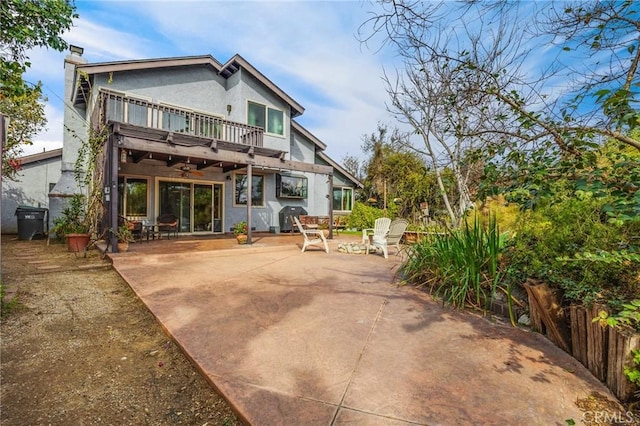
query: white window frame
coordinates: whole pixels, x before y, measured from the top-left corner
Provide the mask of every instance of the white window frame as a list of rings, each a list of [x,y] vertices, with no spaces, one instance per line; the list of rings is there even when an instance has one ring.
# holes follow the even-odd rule
[[[271,106],[264,103],[248,99],[246,105],[246,110],[247,124],[253,125],[249,123],[249,103],[264,107],[265,119],[265,126],[264,130],[265,134],[283,138],[286,137],[285,114],[285,110]],[[270,132],[268,128],[269,126],[269,110],[280,112],[282,115],[282,134],[278,133]]]
[[[354,201],[355,195],[355,188],[346,186],[334,186],[332,191],[340,190],[341,192],[341,205],[339,206],[333,206],[333,211],[349,212],[353,210]],[[348,190],[351,194],[351,198],[350,202],[351,208],[352,209],[348,210],[343,209],[344,205],[345,194],[345,190]],[[333,198],[333,193],[332,196]],[[335,208],[338,207],[340,208]]]

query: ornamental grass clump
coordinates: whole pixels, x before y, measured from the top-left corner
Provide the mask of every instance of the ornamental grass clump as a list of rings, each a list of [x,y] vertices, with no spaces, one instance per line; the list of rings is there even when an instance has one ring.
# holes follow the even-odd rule
[[[401,271],[406,281],[415,285],[428,287],[434,295],[442,299],[444,303],[460,308],[467,306],[485,309],[496,291],[501,277],[500,270],[500,260],[507,234],[500,234],[495,216],[491,216],[486,226],[482,226],[477,215],[471,223],[465,223],[461,228],[428,235],[425,239],[412,246],[407,260],[401,267]]]

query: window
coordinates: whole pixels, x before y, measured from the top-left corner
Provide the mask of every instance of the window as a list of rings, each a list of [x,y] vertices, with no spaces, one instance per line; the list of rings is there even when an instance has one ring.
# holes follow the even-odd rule
[[[284,135],[284,114],[282,110],[274,109],[258,103],[248,101],[248,124],[251,125],[263,128],[268,133],[279,135]]]
[[[132,178],[126,177],[119,179],[118,191],[119,201],[119,214],[128,217],[147,217],[148,183],[147,179],[139,178]]]
[[[303,176],[290,176],[278,174],[276,176],[276,196],[280,198],[307,198],[307,191],[308,189],[307,178]]]
[[[333,189],[333,210],[352,211],[353,195],[353,188],[345,188],[337,187]]]
[[[234,177],[235,194],[234,203],[237,205],[247,205],[247,174],[235,174]],[[265,205],[264,194],[264,176],[256,175],[252,175],[252,188],[251,193],[252,205],[261,207]]]

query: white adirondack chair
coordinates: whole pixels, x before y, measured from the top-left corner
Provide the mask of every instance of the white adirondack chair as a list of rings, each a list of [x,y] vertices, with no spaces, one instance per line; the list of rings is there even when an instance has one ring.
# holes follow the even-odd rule
[[[384,236],[388,233],[391,222],[391,218],[377,218],[374,224],[374,228],[366,228],[362,230],[362,244],[370,244],[369,236],[373,235],[374,238]]]
[[[292,216],[298,229],[304,237],[303,246],[301,251],[304,252],[308,246],[324,244],[325,253],[329,253],[329,249],[327,241],[322,230],[314,229],[305,229],[300,222],[297,216]]]
[[[372,241],[373,246],[382,250],[385,259],[388,259],[388,246],[395,246],[398,252],[400,251],[400,241],[408,225],[408,221],[405,219],[396,219],[390,224],[388,233],[383,236],[378,236],[374,235]]]

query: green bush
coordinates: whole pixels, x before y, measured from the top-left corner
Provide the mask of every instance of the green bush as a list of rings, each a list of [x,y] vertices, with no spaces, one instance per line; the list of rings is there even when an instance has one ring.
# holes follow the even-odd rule
[[[546,200],[541,200],[535,210],[527,210],[520,215],[515,228],[516,233],[507,251],[509,279],[518,285],[528,278],[542,279],[554,287],[563,290],[565,301],[571,303],[589,304],[595,301],[613,302],[627,300],[638,294],[638,279],[640,272],[640,262],[633,262],[635,248],[625,257],[620,254],[621,246],[638,235],[638,223],[614,223],[608,220],[603,208],[608,200],[604,198],[594,198],[585,193],[574,198],[569,198],[553,204]]]
[[[384,216],[384,211],[380,209],[366,205],[360,202],[355,202],[352,210],[345,220],[347,228],[357,228],[355,229],[374,228],[375,220]]]

